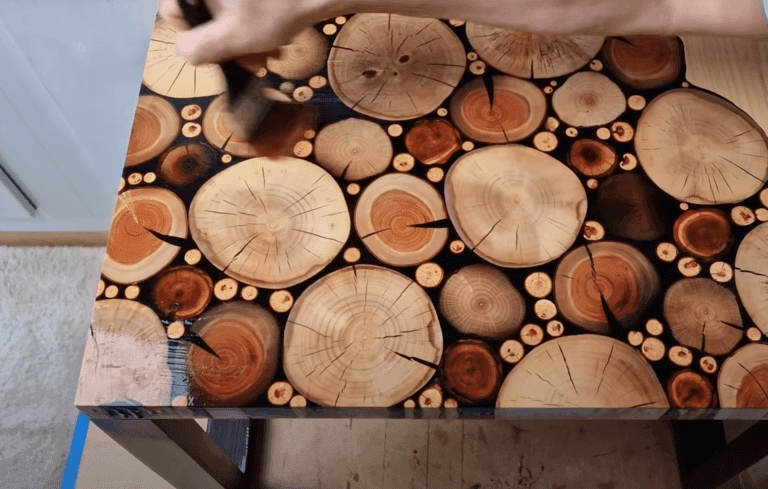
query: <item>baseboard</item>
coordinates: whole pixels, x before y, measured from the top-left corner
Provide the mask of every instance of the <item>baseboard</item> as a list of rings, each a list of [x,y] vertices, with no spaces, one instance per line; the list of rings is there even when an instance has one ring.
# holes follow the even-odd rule
[[[18,246],[23,247],[46,246],[68,246],[101,247],[106,246],[108,239],[108,232],[0,232],[0,246]]]

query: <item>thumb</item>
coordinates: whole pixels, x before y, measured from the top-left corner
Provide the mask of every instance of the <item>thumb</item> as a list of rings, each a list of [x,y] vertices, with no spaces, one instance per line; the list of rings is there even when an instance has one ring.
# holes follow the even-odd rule
[[[234,58],[243,53],[239,46],[239,38],[236,27],[236,21],[233,16],[223,15],[202,25],[181,33],[176,40],[176,48],[178,53],[186,58],[193,64],[220,63]]]

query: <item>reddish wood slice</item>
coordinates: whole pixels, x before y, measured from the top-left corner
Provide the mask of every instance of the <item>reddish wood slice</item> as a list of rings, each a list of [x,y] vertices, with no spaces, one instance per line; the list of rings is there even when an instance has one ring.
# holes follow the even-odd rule
[[[581,139],[574,142],[569,151],[567,158],[568,163],[581,174],[590,177],[603,177],[612,173],[618,166],[618,158],[614,149],[607,144],[597,140],[587,139]]]
[[[611,234],[624,238],[641,241],[648,241],[657,239],[666,233],[671,224],[674,202],[670,197],[654,186],[649,184],[637,173],[631,172],[612,176],[601,183],[597,199],[597,207],[600,220]]]
[[[768,408],[768,345],[761,343],[751,343],[739,349],[724,361],[718,375],[718,391],[721,408]]]
[[[159,158],[158,171],[160,176],[164,181],[173,186],[182,187],[189,185],[197,181],[204,176],[207,175],[211,168],[214,156],[214,152],[207,146],[199,143],[192,143],[173,147],[166,152]]]
[[[712,208],[702,208],[687,211],[680,216],[674,224],[673,235],[675,242],[683,249],[695,257],[703,259],[710,259],[725,252],[732,240],[730,224],[726,213],[718,209]]]
[[[497,353],[481,340],[465,339],[458,341],[447,348],[444,355],[442,365],[442,385],[460,401],[472,403],[494,399],[498,392],[502,379],[502,363]]]
[[[636,35],[607,39],[603,48],[603,57],[609,70],[623,83],[635,89],[649,89],[658,88],[673,82],[679,77],[682,66],[682,48],[680,40],[676,37],[671,37],[648,35]]]
[[[671,406],[675,408],[696,409],[708,409],[716,406],[716,398],[714,388],[708,379],[693,371],[689,370],[681,370],[674,373],[667,382],[667,392]]]
[[[429,119],[416,122],[406,135],[405,144],[409,152],[420,161],[425,164],[442,164],[448,161],[455,152],[461,149],[461,135],[449,122],[443,119]]]
[[[197,268],[187,265],[183,265],[167,269],[160,273],[154,282],[152,289],[153,302],[160,311],[167,315],[171,316],[173,320],[180,320],[192,318],[199,316],[209,304],[213,294],[213,282],[209,275]]]
[[[141,95],[137,105],[130,136],[125,163],[125,167],[133,167],[148,161],[162,153],[175,140],[179,133],[181,125],[180,118],[174,107],[167,101],[159,96],[151,95]]]

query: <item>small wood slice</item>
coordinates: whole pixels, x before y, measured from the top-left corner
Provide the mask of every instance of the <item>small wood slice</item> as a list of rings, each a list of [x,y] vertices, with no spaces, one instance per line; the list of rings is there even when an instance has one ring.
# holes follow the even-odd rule
[[[699,364],[700,368],[706,373],[711,374],[715,373],[717,369],[718,365],[716,360],[711,356],[704,356],[700,358]]]
[[[562,315],[572,323],[591,332],[606,333],[610,331],[610,322],[606,314],[604,303],[612,315],[621,326],[628,329],[638,322],[659,291],[660,287],[660,280],[654,267],[642,253],[630,245],[617,242],[604,241],[577,248],[565,256],[558,266],[555,278],[555,301]]]
[[[269,71],[289,80],[300,80],[315,74],[323,68],[329,47],[326,39],[313,26],[304,29],[294,36],[287,45],[279,47],[279,57],[268,57],[266,65]]]
[[[398,171],[403,172],[407,172],[414,168],[415,164],[415,160],[413,156],[408,153],[401,153],[393,158],[393,167]]]
[[[644,339],[640,349],[642,354],[650,361],[655,362],[660,360],[665,357],[666,348],[663,342],[657,338],[649,337]]]
[[[366,13],[353,16],[341,29],[333,44],[328,61],[328,75],[331,86],[341,101],[354,110],[366,115],[386,120],[405,120],[420,117],[437,109],[459,83],[466,65],[465,52],[460,40],[450,28],[440,21],[389,14]]]
[[[588,63],[599,51],[605,37],[576,35],[571,36],[539,34],[504,29],[481,24],[467,23],[466,30],[467,36],[473,48],[488,64],[505,73],[523,78],[552,78],[576,71]]]
[[[419,391],[434,375],[443,350],[443,339],[436,311],[424,290],[412,280],[397,272],[377,266],[357,265],[332,272],[308,287],[297,300],[290,314],[285,331],[283,366],[289,382],[307,398],[323,406],[345,406],[388,407],[399,403]]]
[[[166,332],[169,339],[178,339],[182,337],[186,332],[186,327],[182,321],[176,321],[167,326]]]
[[[552,104],[555,111],[562,121],[574,127],[592,127],[608,124],[620,116],[626,109],[626,100],[620,88],[605,75],[594,72],[580,72],[571,76],[552,96]]]
[[[603,226],[599,222],[595,221],[586,221],[584,227],[583,236],[586,240],[591,241],[597,241],[602,240],[605,236],[605,230]]]
[[[558,337],[563,335],[565,329],[562,322],[557,320],[552,320],[547,323],[547,327],[546,329],[548,334],[553,337]]]
[[[361,119],[349,118],[326,126],[319,133],[315,141],[315,152],[317,163],[334,176],[354,181],[383,173],[388,167],[393,155],[393,149],[390,139],[379,124]]]
[[[434,288],[441,284],[444,277],[444,271],[440,265],[432,262],[424,263],[418,266],[414,274],[416,282],[424,288]]]
[[[446,206],[450,217],[460,237],[476,253],[484,259],[502,267],[515,268],[536,266],[555,260],[572,245],[580,233],[586,211],[587,202],[584,188],[576,175],[556,159],[535,149],[518,145],[487,146],[465,154],[452,164],[445,178]]]
[[[675,81],[680,75],[682,67],[682,44],[679,38],[671,36],[636,35],[617,38],[607,38],[602,53],[609,70],[623,83],[633,88],[641,90],[659,88]]]
[[[246,301],[253,301],[258,295],[258,288],[251,286],[247,286],[241,289],[241,298]]]
[[[636,331],[630,331],[628,334],[628,342],[633,346],[639,346],[643,343],[644,339],[642,332]]]
[[[546,299],[542,299],[537,301],[534,305],[534,312],[539,319],[549,320],[555,317],[557,313],[557,309],[555,304],[551,301]]]
[[[204,176],[208,175],[212,165],[214,156],[214,152],[207,146],[199,143],[192,143],[173,147],[160,157],[158,167],[158,172],[163,181],[171,185],[179,187],[183,187],[194,183]]]
[[[766,189],[761,190],[759,194],[759,199],[762,205],[766,207],[768,207],[768,188],[764,188]]]
[[[711,265],[709,270],[711,278],[714,280],[721,283],[726,283],[733,279],[734,273],[733,268],[728,263],[720,261],[721,262],[716,262]]]
[[[126,287],[124,291],[124,294],[127,299],[131,299],[131,300],[135,299],[139,296],[140,292],[140,288],[136,285],[131,285],[127,287]]]
[[[670,243],[663,242],[656,246],[656,253],[659,258],[663,261],[669,263],[674,262],[678,255],[678,251],[674,244]]]
[[[356,206],[354,217],[355,228],[367,249],[379,260],[392,266],[409,266],[422,263],[434,257],[444,246],[448,237],[448,228],[415,227],[419,225],[447,218],[442,198],[435,188],[427,182],[411,175],[394,173],[382,176],[369,185],[361,195]]]
[[[768,345],[760,343],[753,343],[742,347],[724,361],[719,374],[717,384],[720,406],[724,408],[768,408]]]
[[[151,95],[140,95],[137,104],[130,136],[125,163],[125,167],[133,167],[148,161],[160,154],[173,143],[180,131],[181,123],[175,108],[167,101],[159,96]]]
[[[658,320],[653,318],[646,321],[646,330],[650,335],[658,336],[662,334],[664,330],[664,325]]]
[[[664,191],[681,201],[702,205],[735,203],[740,202],[758,192],[768,178],[768,139],[758,124],[747,114],[729,102],[709,93],[693,89],[678,89],[664,92],[650,102],[639,119],[635,139],[636,153],[641,165],[652,181]]]
[[[600,141],[589,139],[581,139],[574,142],[569,151],[567,158],[568,164],[583,175],[590,177],[603,177],[612,173],[618,167],[618,158],[614,149],[607,144]]]
[[[194,265],[200,262],[202,255],[199,250],[195,249],[191,249],[186,252],[184,256],[185,262],[190,265]]]
[[[632,153],[627,153],[623,155],[622,160],[619,165],[622,170],[629,171],[634,170],[637,166],[637,159]]]
[[[546,100],[540,89],[530,82],[506,76],[493,76],[493,107],[490,106],[489,96],[483,81],[479,78],[470,81],[457,90],[451,100],[451,116],[457,127],[467,136],[478,141],[490,143],[502,143],[519,141],[533,134],[541,125],[546,115]]]
[[[543,298],[550,294],[553,285],[552,280],[545,272],[534,272],[525,279],[524,285],[527,292],[534,298]]]
[[[228,301],[234,298],[237,294],[239,285],[237,281],[229,277],[225,277],[217,282],[214,286],[214,294],[216,298],[222,301]]]
[[[678,269],[681,274],[685,277],[694,277],[698,276],[701,272],[702,268],[700,264],[694,258],[690,257],[682,257],[678,262]]]
[[[490,339],[501,339],[511,336],[519,330],[525,315],[525,303],[523,297],[512,285],[506,275],[496,268],[486,264],[467,265],[449,277],[441,291],[439,305],[440,310],[454,327],[463,334],[471,334]]]
[[[736,206],[731,209],[731,218],[736,225],[744,227],[744,226],[748,226],[754,223],[756,218],[754,212],[749,208],[745,206]]]
[[[500,389],[496,404],[496,408],[531,407],[606,408],[668,408],[669,404],[664,390],[652,368],[634,348],[612,338],[597,335],[583,334],[552,339],[527,354],[505,379]]]
[[[149,232],[150,230],[163,235],[179,238],[187,238],[187,215],[185,205],[177,195],[170,191],[156,187],[146,187],[126,191],[119,194],[112,221],[102,273],[105,277],[119,284],[137,283],[150,277],[170,264],[180,251],[179,247],[162,241]]]
[[[118,295],[119,289],[116,285],[111,285],[106,288],[105,293],[105,297],[109,299],[115,298]]]
[[[522,343],[513,339],[511,339],[506,341],[502,344],[500,352],[502,358],[505,362],[514,364],[518,362],[523,358],[524,354],[524,347]]]
[[[305,397],[300,395],[295,395],[292,399],[291,397],[290,406],[293,408],[306,408],[307,404],[307,401]]]
[[[535,346],[539,344],[543,341],[544,336],[542,328],[536,324],[525,324],[521,329],[520,334],[521,341],[527,345],[531,346]]]
[[[768,223],[763,223],[753,229],[748,233],[739,246],[735,260],[735,282],[742,304],[754,323],[763,333],[768,334]]]
[[[693,210],[689,210],[682,214],[674,224],[673,234],[676,244],[695,257],[707,260],[724,253],[727,249],[732,239],[730,226],[727,215],[722,210],[711,208],[704,208]]]
[[[676,365],[683,367],[687,367],[691,365],[693,361],[693,355],[690,349],[686,347],[678,345],[675,345],[669,349],[668,356],[671,362]]]
[[[759,329],[755,327],[747,328],[746,335],[749,340],[754,342],[759,341],[762,339],[762,333]]]
[[[673,219],[672,212],[672,199],[653,186],[646,183],[642,177],[635,173],[622,173],[610,177],[601,183],[597,198],[600,221],[610,234],[623,238],[641,241],[648,241],[657,239],[667,232]]]
[[[716,403],[716,399],[714,388],[709,380],[694,371],[688,370],[681,370],[674,373],[667,383],[667,392],[672,408],[699,409],[707,409],[715,407]]]
[[[267,396],[268,400],[272,405],[281,406],[288,404],[291,400],[293,395],[293,387],[287,382],[279,381],[272,384],[267,391]]]
[[[461,149],[461,136],[456,128],[444,119],[427,119],[416,122],[406,135],[405,140],[406,147],[411,154],[421,162],[428,165],[446,163],[455,152]]]
[[[460,401],[470,403],[482,402],[495,398],[501,385],[502,377],[502,363],[499,355],[484,342],[480,340],[470,339],[458,340],[447,348],[443,357],[442,366],[442,385]]]
[[[209,275],[197,268],[187,265],[183,265],[164,270],[157,276],[152,287],[152,298],[155,305],[161,312],[175,320],[189,319],[199,316],[209,304],[213,294],[213,283]]]
[[[632,140],[634,136],[634,130],[630,124],[625,122],[620,121],[618,122],[614,122],[611,127],[611,134],[616,141],[623,143],[628,142]]]
[[[142,182],[142,177],[141,173],[135,172],[137,173],[133,173],[128,176],[127,181],[129,185],[137,185]]]
[[[731,291],[709,279],[701,278],[679,280],[669,288],[664,299],[664,315],[674,338],[683,345],[698,349],[712,355],[723,355],[731,352],[744,335],[741,315],[736,297]]]
[[[550,132],[542,131],[534,136],[533,143],[535,147],[541,151],[546,152],[550,152],[557,148],[558,144],[558,141],[556,136]]]

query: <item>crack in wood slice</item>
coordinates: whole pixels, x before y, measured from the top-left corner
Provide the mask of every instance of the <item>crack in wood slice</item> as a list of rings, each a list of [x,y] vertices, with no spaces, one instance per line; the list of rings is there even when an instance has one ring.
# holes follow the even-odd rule
[[[248,284],[269,289],[277,289],[297,284],[319,273],[341,250],[349,236],[350,218],[342,190],[331,176],[317,165],[295,158],[255,158],[241,162],[222,171],[206,182],[195,195],[190,206],[190,229],[192,237],[205,257],[216,267],[231,277]]]
[[[567,158],[568,164],[574,168],[583,175],[590,177],[603,177],[611,174],[618,167],[618,157],[615,150],[609,145],[598,140],[586,139],[580,139],[573,143],[568,153]]]
[[[753,343],[742,347],[735,352],[724,361],[718,375],[717,385],[721,408],[768,408],[768,345],[761,343]]]
[[[525,302],[522,296],[513,286],[509,279],[497,268],[483,264],[465,266],[449,277],[440,294],[439,308],[449,322],[462,334],[471,334],[490,339],[502,339],[511,336],[519,330],[525,316]]]
[[[315,154],[317,163],[336,177],[354,181],[383,173],[388,167],[393,155],[393,149],[390,139],[380,125],[376,123],[357,118],[349,118],[326,126],[319,133],[315,141]]]
[[[355,228],[366,248],[379,260],[392,266],[408,266],[420,264],[434,257],[444,246],[448,238],[448,228],[417,227],[417,225],[447,219],[445,206],[439,193],[427,182],[411,175],[394,173],[382,176],[369,185],[361,195],[356,206],[354,217]]]
[[[636,153],[641,165],[652,181],[664,191],[681,201],[694,204],[720,204],[741,202],[759,191],[768,178],[768,140],[764,132],[750,116],[729,102],[714,95],[696,89],[677,89],[663,93],[650,102],[638,121],[635,141]]]
[[[214,157],[214,152],[206,145],[198,143],[191,143],[172,147],[159,158],[158,172],[162,180],[171,185],[179,187],[184,187],[193,183],[199,180],[203,177],[209,175]]]
[[[458,84],[463,75],[466,64],[465,52],[460,39],[440,20],[407,17],[390,14],[359,14],[352,17],[341,29],[333,44],[328,61],[328,75],[331,86],[341,101],[354,110],[366,115],[386,120],[403,120],[416,118],[427,114],[438,108]]]
[[[359,406],[388,407],[399,403],[414,394],[434,376],[443,351],[443,339],[436,311],[423,289],[412,280],[397,272],[377,266],[357,265],[332,272],[308,287],[297,300],[289,316],[285,332],[283,364],[288,380],[305,397],[323,406]]]
[[[147,187],[125,191],[118,196],[108,240],[104,265],[102,271],[103,275],[114,282],[121,284],[137,283],[150,277],[169,265],[180,251],[179,247],[165,242],[152,235],[148,229],[163,235],[179,238],[187,238],[187,215],[185,205],[178,196],[171,191],[156,187]]]
[[[616,321],[621,327],[628,329],[637,323],[660,290],[660,279],[654,267],[640,251],[626,243],[604,241],[577,248],[566,255],[557,267],[555,279],[555,301],[562,315],[568,320],[578,326],[589,331],[599,333],[608,333],[612,328],[612,322]]]
[[[605,37],[577,35],[571,36],[540,34],[505,29],[467,22],[466,31],[469,42],[480,57],[493,67],[505,73],[523,78],[553,78],[573,72],[586,65],[600,50]]]
[[[579,72],[569,77],[566,81],[552,96],[552,105],[559,118],[564,122],[572,126],[581,128],[598,126],[610,123],[620,116],[626,109],[626,101],[620,87],[603,74],[593,72]],[[611,133],[605,128],[608,133],[609,138]]]
[[[469,81],[456,91],[450,102],[451,114],[453,121],[462,133],[475,140],[490,143],[502,143],[519,141],[533,134],[541,125],[546,115],[546,100],[540,89],[530,82],[512,77],[498,75],[492,77],[493,89],[493,106],[490,105],[489,95],[483,80],[479,78]]]
[[[739,246],[735,260],[735,284],[744,308],[756,325],[763,333],[768,334],[768,222],[754,228],[748,233]]]
[[[427,119],[416,122],[406,135],[405,140],[406,147],[411,154],[421,162],[428,165],[446,163],[454,153],[460,150],[462,142],[460,133],[447,121],[443,119]]]
[[[484,341],[472,339],[462,339],[446,348],[442,363],[442,385],[461,402],[474,403],[491,400],[495,398],[501,385],[502,377],[502,362],[498,354]]]
[[[680,75],[682,67],[682,44],[678,37],[646,35],[635,35],[607,39],[602,51],[603,57],[609,70],[623,83],[632,88],[643,90],[659,88],[669,84],[676,80]]]
[[[242,302],[234,302],[218,306],[210,310],[192,326],[191,331],[197,334],[219,357],[213,355],[198,347],[191,346],[186,356],[190,380],[190,391],[200,405],[231,406],[241,406],[251,402],[262,393],[272,381],[277,369],[280,333],[277,322],[269,312],[260,306]]]
[[[681,279],[668,289],[664,300],[663,309],[671,334],[680,344],[703,351],[712,355],[723,355],[731,352],[744,336],[742,320],[736,296],[728,289],[707,278]]]
[[[532,350],[509,373],[501,386],[496,403],[496,408],[537,407],[584,408],[668,408],[669,404],[664,390],[651,366],[635,349],[617,340],[603,336],[586,334],[556,338]]]
[[[675,372],[670,378],[667,383],[667,392],[672,408],[697,409],[707,409],[715,407],[717,403],[714,388],[709,380],[696,372],[687,369]]]
[[[175,108],[167,101],[160,97],[153,95],[141,95],[136,106],[125,162],[125,167],[133,167],[146,162],[159,155],[174,142],[180,131],[181,123]]]
[[[655,187],[649,184],[639,175],[635,173],[623,173],[610,177],[601,183],[597,199],[597,207],[600,220],[611,234],[623,238],[641,241],[651,241],[659,238],[667,232],[672,221],[673,200]]]
[[[164,314],[175,320],[189,319],[199,316],[209,304],[213,294],[213,282],[209,275],[201,270],[188,265],[183,265],[164,270],[157,276],[152,287],[152,299],[156,307]]]
[[[445,180],[445,194],[448,213],[460,237],[476,253],[484,259],[501,267],[518,268],[540,265],[557,259],[572,245],[580,233],[586,213],[587,201],[584,188],[576,175],[564,165],[550,156],[528,147],[516,145],[482,147],[462,156],[450,167]]]
[[[314,27],[307,27],[294,36],[287,45],[279,47],[279,57],[268,57],[266,64],[268,70],[286,79],[293,80],[301,80],[317,73],[323,68],[329,48],[326,39]]]
[[[732,240],[731,229],[727,216],[723,211],[713,208],[703,208],[684,212],[675,222],[673,230],[673,238],[680,247],[695,257],[708,260],[726,252]]]

